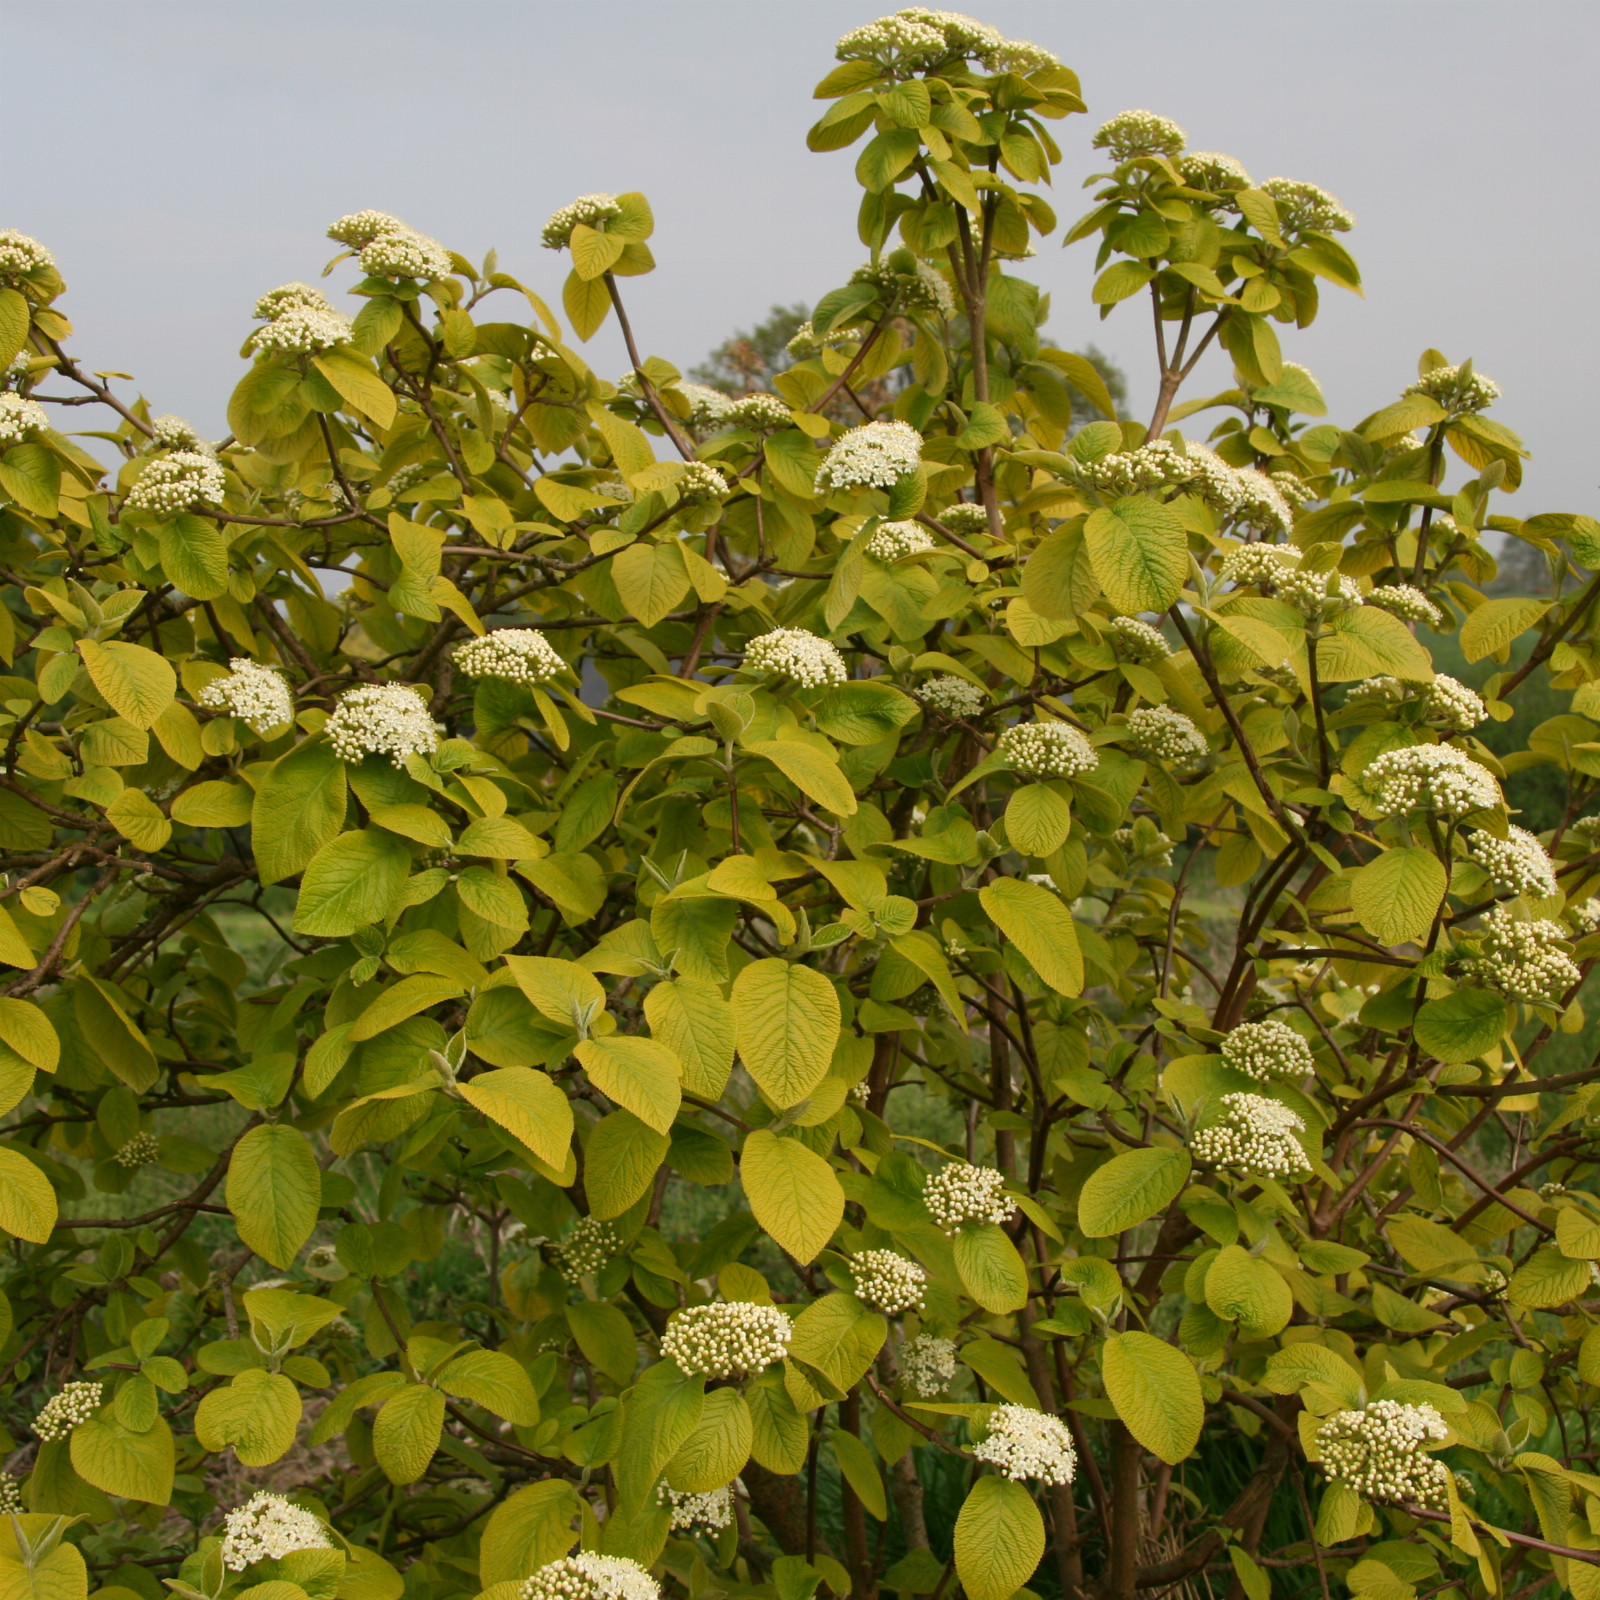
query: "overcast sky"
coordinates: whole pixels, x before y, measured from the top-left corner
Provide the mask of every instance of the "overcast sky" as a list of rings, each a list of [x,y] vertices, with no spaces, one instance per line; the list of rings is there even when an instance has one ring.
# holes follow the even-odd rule
[[[57,255],[85,364],[133,372],[152,403],[219,435],[254,297],[284,280],[315,277],[335,248],[322,235],[335,216],[367,206],[388,210],[473,259],[497,246],[503,266],[558,304],[566,260],[538,247],[549,212],[584,191],[644,189],[655,207],[657,273],[624,284],[643,347],[687,367],[774,302],[813,301],[858,264],[852,153],[808,153],[812,85],[833,65],[833,40],[880,10],[851,0],[73,0],[4,0],[0,21],[9,68],[0,116],[1,223],[40,237]],[[1591,304],[1600,227],[1595,199],[1600,9],[1588,3],[1398,0],[1332,3],[1000,0],[974,8],[985,21],[1054,50],[1081,75],[1090,113],[1053,126],[1065,151],[1054,198],[1065,223],[1080,213],[1094,127],[1121,108],[1145,106],[1180,120],[1195,147],[1232,152],[1256,175],[1307,178],[1335,192],[1359,219],[1347,242],[1365,271],[1365,300],[1328,288],[1314,328],[1284,331],[1285,354],[1317,372],[1336,419],[1349,424],[1400,393],[1425,347],[1473,360],[1506,390],[1496,412],[1535,452],[1515,513],[1600,508],[1586,381],[1600,369],[1600,325]],[[1094,246],[1048,242],[1030,268],[1053,299],[1049,333],[1064,346],[1096,341],[1128,369],[1137,414],[1154,397],[1148,318],[1139,299],[1101,323],[1088,301]],[[591,358],[610,376],[624,365],[611,329],[594,340]],[[1226,385],[1220,359],[1185,394]]]

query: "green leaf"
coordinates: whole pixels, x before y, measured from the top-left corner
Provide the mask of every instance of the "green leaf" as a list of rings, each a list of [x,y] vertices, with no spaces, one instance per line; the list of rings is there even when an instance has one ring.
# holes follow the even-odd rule
[[[856,1435],[841,1428],[830,1434],[836,1460],[842,1475],[868,1514],[880,1522],[888,1522],[887,1498],[882,1477],[869,1449]]]
[[[1272,1338],[1286,1326],[1293,1311],[1293,1297],[1286,1281],[1269,1263],[1236,1244],[1223,1249],[1208,1268],[1205,1283],[1205,1301],[1210,1310],[1222,1320],[1238,1322],[1241,1334],[1252,1340]]]
[[[683,1090],[712,1102],[720,1100],[732,1070],[736,1043],[736,1030],[733,1009],[716,986],[685,977],[655,984],[644,997],[644,1012],[652,1032],[677,1056],[681,1069]]]
[[[446,1411],[446,1398],[439,1390],[419,1385],[410,1385],[385,1402],[378,1412],[373,1426],[372,1447],[379,1465],[391,1482],[400,1485],[416,1482],[424,1475],[438,1447]]]
[[[30,314],[27,300],[16,288],[7,287],[0,290],[0,366],[8,366],[23,348],[27,340],[30,323]]]
[[[1413,682],[1431,682],[1434,675],[1431,655],[1400,619],[1376,608],[1361,606],[1338,613],[1329,622],[1317,648],[1318,675],[1324,683],[1344,682],[1376,674],[1389,674]]]
[[[1192,1164],[1187,1150],[1155,1147],[1126,1151],[1095,1169],[1084,1184],[1078,1206],[1078,1225],[1089,1238],[1111,1237],[1165,1210],[1187,1183]]]
[[[1409,847],[1388,849],[1352,876],[1351,906],[1366,930],[1385,945],[1425,941],[1448,888],[1448,877],[1442,864],[1430,851]]]
[[[1131,497],[1118,500],[1112,508],[1092,511],[1083,529],[1094,574],[1109,601],[1124,613],[1164,612],[1176,599],[1188,574],[1188,545],[1182,521],[1175,510],[1147,498]]]
[[[125,788],[106,808],[106,817],[136,848],[150,854],[160,852],[172,836],[172,825],[156,804],[141,789]]]
[[[1102,1370],[1105,1389],[1120,1418],[1138,1442],[1164,1462],[1174,1465],[1190,1456],[1197,1445],[1204,1418],[1204,1401],[1199,1378],[1191,1361],[1177,1349],[1152,1335],[1136,1331],[1110,1336],[1102,1349]]]
[[[653,1130],[627,1110],[618,1110],[596,1122],[585,1147],[585,1185],[592,1215],[605,1221],[622,1215],[649,1190],[671,1144],[668,1137]]]
[[[1093,304],[1110,307],[1141,291],[1155,276],[1155,269],[1134,261],[1120,261],[1112,264],[1101,273],[1094,286],[1091,297]]]
[[[707,1393],[696,1425],[665,1466],[665,1477],[669,1487],[683,1492],[706,1493],[728,1484],[743,1470],[749,1458],[753,1436],[752,1416],[739,1389],[723,1387]]]
[[[574,270],[565,281],[563,289],[563,306],[576,334],[581,341],[587,342],[605,321],[612,305],[605,278],[586,279]]]
[[[52,518],[58,514],[61,476],[60,461],[47,445],[35,442],[13,446],[0,457],[0,488],[27,511],[41,517]]]
[[[782,1110],[803,1101],[828,1072],[838,1037],[841,1015],[838,995],[832,983],[820,973],[799,963],[770,958],[749,963],[739,972],[732,989],[732,1011],[739,1056],[761,1090],[775,1106]]]
[[[171,665],[163,657],[143,647],[116,640],[102,643],[83,638],[77,645],[92,683],[113,710],[140,729],[149,729],[175,698],[177,678]]]
[[[1020,1310],[1027,1300],[1028,1290],[1026,1267],[1011,1240],[999,1226],[991,1223],[978,1226],[965,1225],[954,1240],[953,1253],[962,1284],[970,1296],[988,1311],[1004,1314]]]
[[[1064,843],[1070,831],[1071,811],[1069,803],[1046,783],[1025,784],[1013,792],[1005,811],[1006,838],[1023,855],[1042,857],[1050,855]]]
[[[569,243],[575,273],[583,280],[598,279],[611,270],[622,256],[627,240],[613,233],[604,233],[584,224],[579,224],[573,228]]]
[[[842,1392],[857,1384],[882,1348],[887,1336],[887,1323],[880,1314],[871,1310],[852,1294],[835,1291],[809,1304],[795,1321],[789,1349],[790,1358],[805,1363]]]
[[[322,1176],[309,1141],[303,1133],[286,1123],[252,1127],[234,1148],[228,1169],[226,1199],[237,1225],[240,1239],[270,1264],[283,1270],[290,1266],[315,1227],[321,1200]]]
[[[637,1341],[627,1317],[617,1306],[604,1302],[576,1301],[565,1307],[568,1324],[580,1349],[587,1360],[622,1388],[632,1381],[637,1363]]]
[[[1463,654],[1469,662],[1475,662],[1508,649],[1515,639],[1539,622],[1550,609],[1549,602],[1528,598],[1489,599],[1468,614],[1460,629],[1460,642]]]
[[[350,1026],[347,1037],[352,1044],[372,1038],[412,1016],[444,1001],[457,998],[464,992],[460,984],[428,974],[409,976],[387,989],[368,1005]]]
[[[854,815],[857,810],[857,801],[850,784],[836,762],[812,745],[798,740],[756,741],[744,746],[750,754],[767,760],[807,796],[827,811],[841,817]]]
[[[1549,1310],[1571,1303],[1585,1296],[1591,1285],[1591,1265],[1589,1261],[1569,1259],[1553,1246],[1542,1246],[1511,1275],[1508,1292],[1513,1303],[1533,1309]]]
[[[745,1396],[753,1421],[751,1456],[754,1461],[771,1472],[787,1475],[798,1473],[806,1461],[810,1433],[806,1417],[798,1411],[783,1384],[769,1380],[756,1380],[748,1386]]]
[[[1499,1043],[1512,1019],[1511,1010],[1502,998],[1485,990],[1466,988],[1424,1004],[1417,1013],[1414,1035],[1419,1046],[1442,1063],[1457,1063],[1474,1061]]]
[[[174,798],[170,807],[173,820],[185,826],[198,827],[239,827],[250,823],[254,797],[248,785],[218,780],[208,780],[190,786]]]
[[[368,360],[347,347],[336,347],[312,358],[314,367],[349,405],[385,429],[392,427],[397,411],[397,403],[393,393]]]
[[[323,846],[305,867],[293,922],[294,931],[327,938],[343,937],[383,919],[394,905],[410,872],[411,854],[403,842],[385,831],[368,828],[339,835]]]
[[[478,1556],[478,1579],[486,1590],[502,1583],[521,1583],[540,1567],[559,1559],[573,1548],[578,1536],[570,1527],[579,1509],[574,1487],[562,1479],[549,1479],[519,1488],[492,1511],[484,1528]]]
[[[1275,1394],[1295,1394],[1308,1384],[1321,1384],[1336,1394],[1350,1407],[1359,1406],[1364,1392],[1361,1373],[1333,1350],[1323,1345],[1306,1342],[1297,1342],[1271,1354],[1262,1383]]]
[[[830,1164],[795,1138],[780,1137],[763,1128],[748,1135],[741,1158],[741,1178],[755,1218],[772,1238],[802,1265],[810,1262],[828,1243],[843,1217],[845,1195]]]
[[[154,1055],[148,1042],[126,1013],[116,992],[100,980],[84,977],[73,984],[73,1010],[79,1029],[96,1054],[135,1093],[142,1093],[153,1085],[158,1076]]]
[[[890,685],[867,681],[848,683],[826,690],[815,710],[817,725],[822,732],[844,744],[855,746],[870,744],[886,738],[908,722],[919,710],[917,703]]]
[[[521,990],[543,1015],[567,1028],[575,1028],[577,1019],[587,1012],[591,1015],[604,1007],[606,993],[591,971],[575,962],[545,957],[512,956],[506,957],[506,963]]]
[[[524,1368],[505,1352],[480,1349],[459,1355],[440,1371],[435,1381],[444,1394],[469,1401],[518,1426],[534,1427],[541,1417],[538,1397]]]
[[[215,599],[228,591],[228,544],[213,524],[193,515],[181,515],[163,524],[159,531],[160,562],[166,577],[180,591],[202,601]]]
[[[212,1390],[201,1399],[195,1414],[195,1434],[204,1450],[220,1451],[232,1445],[242,1465],[259,1467],[277,1461],[293,1447],[302,1414],[302,1402],[297,1388],[290,1378],[256,1367],[238,1372],[229,1384]]]
[[[262,884],[273,884],[301,872],[321,848],[339,835],[344,821],[347,802],[346,767],[324,739],[304,741],[279,759],[260,782],[251,811],[251,838]]]
[[[573,1112],[567,1097],[547,1074],[528,1067],[513,1066],[482,1073],[458,1084],[458,1092],[464,1100],[507,1131],[546,1164],[559,1170],[569,1154],[574,1124]]]
[[[133,1431],[108,1410],[71,1431],[70,1454],[73,1468],[84,1481],[105,1492],[164,1508],[171,1501],[175,1464],[175,1445],[168,1423],[157,1416],[145,1430]]]
[[[685,1377],[671,1362],[661,1362],[648,1369],[625,1398],[623,1444],[614,1466],[622,1513],[627,1516],[636,1515],[656,1486],[665,1467],[695,1429],[705,1402],[703,1376]]]
[[[681,1071],[677,1056],[664,1043],[651,1039],[616,1034],[579,1041],[574,1052],[593,1084],[617,1104],[625,1108],[658,1133],[669,1133],[681,1103]]]
[[[1001,1477],[983,1476],[974,1481],[956,1521],[954,1533],[954,1558],[958,1575],[969,1600],[1007,1600],[1030,1580],[1046,1550],[1043,1517],[1025,1485]]]
[[[646,627],[654,627],[683,601],[690,589],[690,581],[681,550],[675,538],[658,544],[636,543],[619,552],[612,560],[611,569],[618,593],[628,611]]]
[[[989,919],[1014,943],[1042,979],[1060,993],[1071,997],[1081,993],[1084,982],[1082,957],[1071,912],[1061,899],[1041,885],[1007,877],[997,879],[981,888],[979,898]]]

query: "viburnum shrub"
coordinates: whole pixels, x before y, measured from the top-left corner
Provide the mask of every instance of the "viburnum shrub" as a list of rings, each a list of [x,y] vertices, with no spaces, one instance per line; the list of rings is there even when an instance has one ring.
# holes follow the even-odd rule
[[[820,298],[772,392],[719,394],[638,347],[625,282],[654,268],[644,196],[584,195],[549,220],[565,318],[523,282],[369,210],[328,229],[364,274],[340,304],[301,282],[262,295],[222,442],[127,398],[69,354],[62,279],[42,244],[0,233],[0,654],[0,962],[0,1227],[4,1227],[0,1593],[77,1599],[440,1600],[1013,1596],[1600,1595],[1600,1488],[1591,1423],[1600,1370],[1599,1070],[1574,1053],[1600,931],[1600,530],[1588,516],[1510,514],[1525,455],[1483,374],[1428,351],[1415,384],[1344,429],[1279,339],[1315,318],[1320,284],[1357,289],[1341,203],[1306,181],[1253,178],[1153,112],[1123,112],[1064,152],[1052,130],[1085,104],[1057,58],[955,14],[911,8],[846,35],[810,146],[857,153],[863,268]],[[1041,337],[1047,305],[1020,265],[1058,225],[1039,189],[1059,166],[1087,170],[1094,206],[1066,235],[1099,251],[1095,303],[1154,317],[1157,400],[1150,424],[1117,420],[1096,368]],[[575,350],[615,315],[633,365],[612,383]],[[1505,594],[1496,561],[1536,552],[1548,592]],[[1232,363],[1223,393],[1179,398],[1208,349]]]

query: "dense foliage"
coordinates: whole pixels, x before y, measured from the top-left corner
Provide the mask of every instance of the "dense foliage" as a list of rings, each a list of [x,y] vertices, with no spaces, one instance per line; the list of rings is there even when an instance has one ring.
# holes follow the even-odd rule
[[[1314,320],[1321,286],[1357,290],[1347,211],[1310,183],[1252,177],[1151,112],[1122,113],[1064,155],[1051,128],[1084,108],[1075,76],[1048,53],[951,14],[909,9],[843,39],[811,148],[858,151],[864,264],[742,396],[698,386],[635,345],[624,288],[654,266],[645,196],[585,195],[550,220],[544,242],[570,259],[559,319],[533,289],[372,211],[329,229],[360,269],[353,320],[304,283],[266,293],[218,445],[77,363],[51,256],[21,233],[0,234],[0,653],[0,963],[3,1412],[14,1449],[0,1493],[0,1594],[286,1600],[601,1600],[1014,1595],[1600,1595],[1597,1069],[1570,1055],[1600,937],[1600,623],[1600,523],[1510,512],[1525,450],[1489,413],[1494,383],[1430,350],[1406,391],[1344,428],[1279,339]],[[1093,364],[1041,341],[1046,305],[1019,265],[1058,224],[1040,189],[1060,164],[1092,171],[1093,208],[1065,236],[1100,252],[1095,302],[1153,318],[1159,398],[1150,426],[1119,421]],[[1500,544],[1540,551],[1547,593],[1490,595]],[[634,367],[612,384],[573,348],[615,316]],[[1195,400],[1181,388],[1208,348],[1232,360],[1233,387]],[[1506,800],[1540,772],[1541,835]]]

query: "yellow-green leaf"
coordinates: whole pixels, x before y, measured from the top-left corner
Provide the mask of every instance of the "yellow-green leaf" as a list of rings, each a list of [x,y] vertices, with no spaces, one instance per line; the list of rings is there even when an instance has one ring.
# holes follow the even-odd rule
[[[755,1219],[772,1238],[802,1265],[811,1261],[827,1244],[843,1217],[845,1195],[830,1163],[796,1139],[777,1136],[763,1128],[748,1135],[741,1158],[741,1179]]]
[[[1351,907],[1367,931],[1385,945],[1425,941],[1449,885],[1445,868],[1430,851],[1409,847],[1388,849],[1352,876]]]
[[[1063,995],[1076,996],[1082,992],[1084,980],[1083,961],[1071,913],[1061,899],[1042,886],[1014,878],[999,878],[981,888],[980,900],[987,916],[1017,947],[1043,980]]]
[[[732,989],[732,1007],[738,1053],[753,1078],[771,1102],[781,1110],[800,1103],[828,1072],[838,1035],[841,1014],[838,995],[831,982],[821,974],[798,963],[772,958],[751,962],[739,972]]]
[[[1190,1359],[1171,1345],[1147,1333],[1133,1331],[1108,1337],[1102,1352],[1102,1373],[1106,1393],[1121,1419],[1138,1442],[1164,1462],[1174,1465],[1190,1456],[1198,1442],[1204,1418],[1204,1400],[1198,1375]]]
[[[93,685],[115,712],[140,729],[149,729],[175,697],[177,676],[165,658],[146,648],[115,639],[104,643],[82,638],[77,645]]]
[[[998,1476],[982,1476],[974,1482],[958,1516],[954,1532],[954,1557],[958,1575],[969,1600],[1007,1600],[1029,1581],[1045,1552],[1045,1534],[1042,1516],[1026,1485]]]

